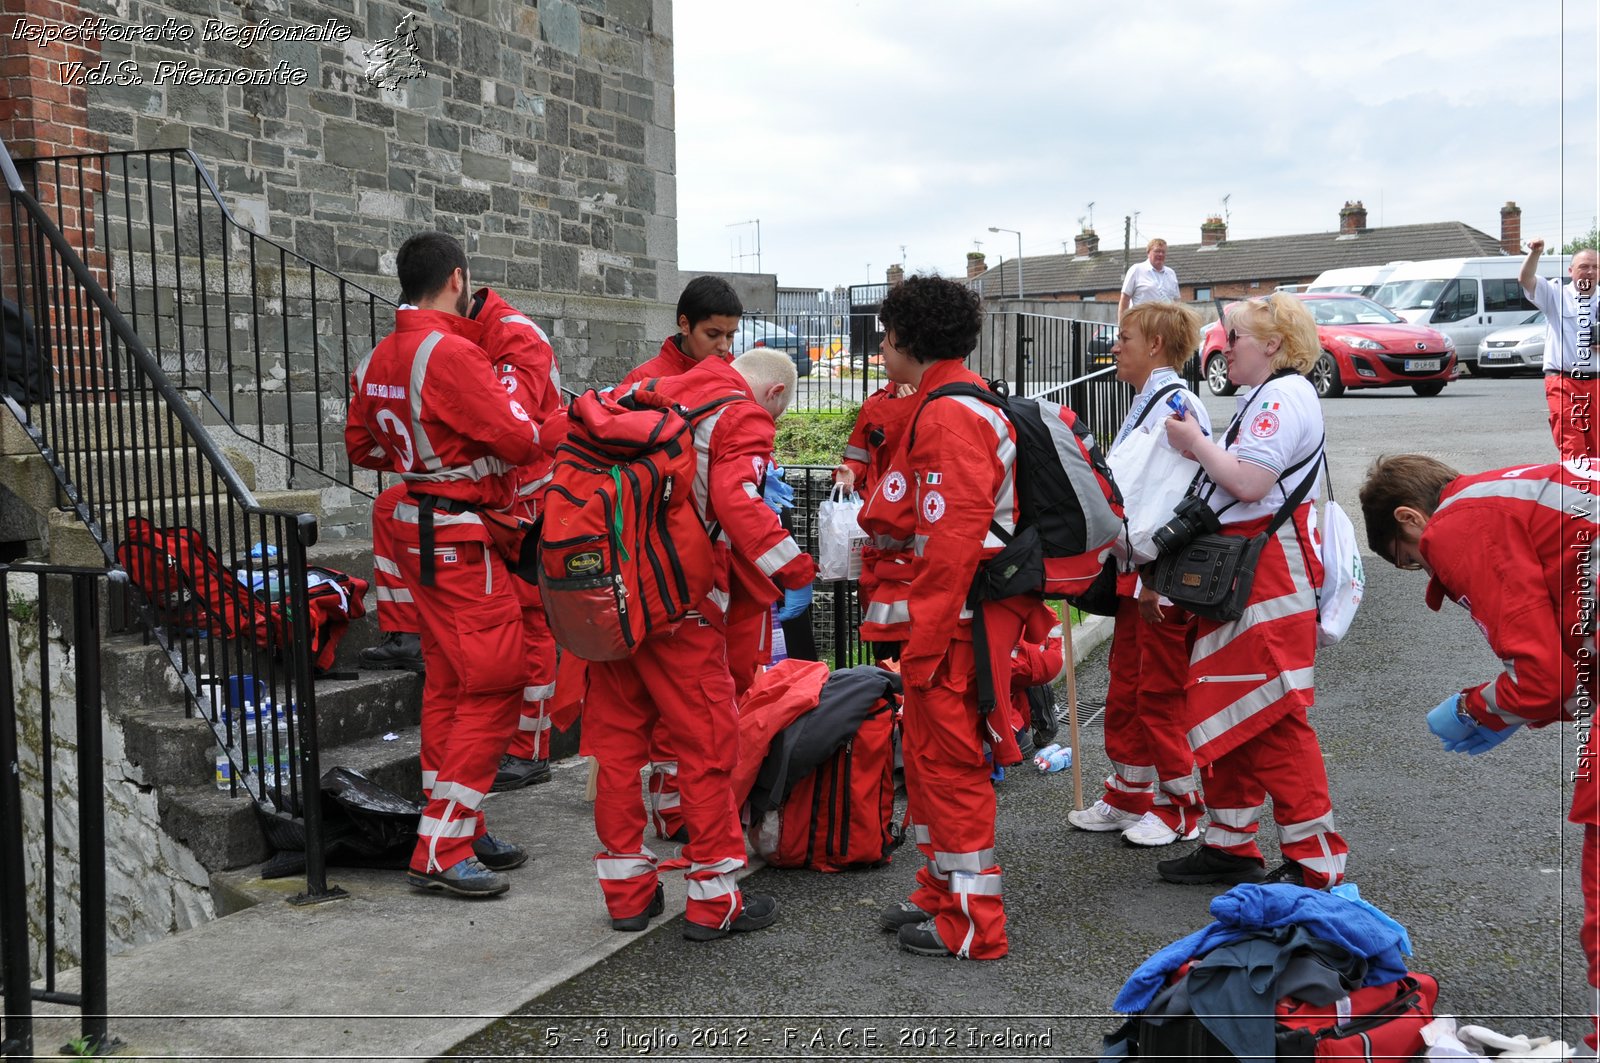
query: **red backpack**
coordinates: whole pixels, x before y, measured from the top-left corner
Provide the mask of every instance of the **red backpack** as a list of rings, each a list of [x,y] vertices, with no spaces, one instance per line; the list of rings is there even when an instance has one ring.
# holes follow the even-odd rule
[[[751,793],[749,838],[756,852],[771,866],[831,872],[886,864],[902,839],[894,814],[895,791],[893,769],[898,710],[898,677],[869,665],[834,673],[823,687],[818,704],[774,736]]]
[[[116,551],[117,561],[152,605],[158,623],[180,631],[204,633],[222,639],[248,638],[270,652],[281,653],[292,636],[292,625],[282,605],[278,569],[273,562],[252,562],[236,571],[225,564],[197,530],[189,527],[158,528],[142,516],[127,517],[123,539]],[[329,670],[351,619],[364,616],[368,581],[330,569],[309,566],[308,615],[314,669],[320,673]],[[244,580],[251,573],[262,586],[254,591]]]
[[[712,589],[712,543],[692,497],[697,462],[693,439],[694,425],[702,416],[740,396],[730,395],[692,409],[677,406],[645,384],[619,398],[589,390],[568,407],[568,439],[559,447],[544,502],[539,537],[538,582],[554,638],[562,648],[589,662],[626,659],[645,638],[676,623]]]

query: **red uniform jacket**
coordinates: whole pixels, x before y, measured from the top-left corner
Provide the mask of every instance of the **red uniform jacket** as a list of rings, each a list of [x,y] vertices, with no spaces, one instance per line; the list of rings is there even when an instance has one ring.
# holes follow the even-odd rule
[[[983,385],[981,378],[954,359],[929,364],[916,395],[920,409],[914,442],[909,436],[891,460],[888,473],[864,506],[860,524],[871,534],[912,540],[914,557],[908,606],[910,625],[900,662],[905,681],[923,690],[931,685],[952,641],[971,639],[967,595],[980,562],[998,552],[1003,544],[990,528],[994,522],[1011,533],[1019,515],[1014,481],[1015,431],[998,411],[979,400],[947,396],[931,402],[926,397],[943,384],[960,381]],[[1025,596],[990,606],[1010,608],[1023,617],[1038,599]],[[1002,672],[996,691],[1007,690],[1007,675]],[[1010,646],[997,647],[1002,657],[1009,656]]]
[[[679,343],[679,336],[673,335],[664,340],[657,356],[634,368],[618,384],[615,390],[620,393],[632,385],[649,379],[679,376],[695,368],[698,363],[692,360],[682,349]],[[731,357],[724,361],[731,363]]]
[[[709,531],[715,530],[713,587],[705,614],[720,621],[729,610],[730,572],[734,556],[754,566],[739,582],[742,594],[755,596],[762,608],[776,597],[769,584],[794,590],[811,583],[815,576],[815,562],[803,552],[760,496],[771,459],[775,428],[772,417],[754,401],[743,377],[720,359],[707,359],[683,374],[660,380],[658,391],[688,409],[734,393],[742,398],[712,411],[696,424],[694,436],[698,464],[694,488],[694,501]],[[768,582],[767,587],[748,585],[756,575]]]
[[[1422,537],[1419,549],[1433,577],[1427,592],[1429,606],[1437,610],[1446,596],[1466,607],[1506,669],[1492,681],[1464,690],[1466,711],[1494,731],[1519,722],[1535,727],[1575,719],[1581,734],[1588,735],[1597,689],[1594,544],[1600,536],[1600,479],[1571,465],[1550,464],[1507,469],[1460,477],[1447,485]],[[1600,789],[1587,742],[1571,766],[1577,784],[1570,817],[1575,822],[1600,825]]]
[[[864,498],[870,497],[884,477],[920,401],[916,394],[897,398],[895,385],[889,384],[865,399],[844,450],[843,464],[855,474],[858,493]],[[887,536],[876,536],[864,546],[862,570],[859,582],[865,616],[861,634],[868,641],[903,641],[908,635],[909,616],[905,614],[912,558],[909,545]]]
[[[533,321],[508,303],[487,286],[475,294],[473,318],[481,327],[480,345],[492,360],[495,372],[510,397],[519,403],[541,430],[541,443],[544,449],[536,459],[518,470],[518,496],[529,503],[548,478],[554,443],[541,429],[561,408],[560,374],[554,351],[545,332]]]
[[[480,345],[481,329],[476,321],[445,312],[426,310],[397,310],[396,327],[353,372],[345,442],[351,461],[364,467],[399,473],[412,491],[503,509],[513,501],[516,469],[540,455],[538,430],[525,407],[507,394]],[[442,541],[487,538],[475,514],[436,514],[437,537]],[[396,511],[397,523],[408,523],[401,511],[416,508],[404,503]]]

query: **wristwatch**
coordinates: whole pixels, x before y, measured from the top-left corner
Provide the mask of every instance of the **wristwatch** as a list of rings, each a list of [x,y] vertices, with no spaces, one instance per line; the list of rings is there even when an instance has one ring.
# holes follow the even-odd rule
[[[1478,722],[1468,711],[1466,699],[1464,694],[1458,694],[1456,697],[1456,707],[1455,712],[1458,720],[1468,725],[1477,726]]]

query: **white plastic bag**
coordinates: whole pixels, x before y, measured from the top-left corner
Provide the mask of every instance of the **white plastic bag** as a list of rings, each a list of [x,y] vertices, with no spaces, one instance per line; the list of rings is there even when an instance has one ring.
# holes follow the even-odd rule
[[[1362,599],[1365,583],[1364,569],[1352,521],[1337,503],[1330,499],[1323,506],[1323,518],[1317,531],[1321,537],[1320,554],[1325,572],[1322,584],[1318,591],[1318,647],[1335,645],[1345,636],[1357,612]]]
[[[818,514],[818,578],[824,580],[859,579],[862,567],[862,549],[869,535],[860,527],[858,520],[863,504],[862,497],[836,484],[830,496],[820,504]]]
[[[1127,547],[1132,563],[1141,564],[1155,560],[1158,552],[1151,539],[1152,534],[1168,521],[1199,468],[1198,463],[1173,449],[1166,439],[1165,432],[1138,429],[1131,432],[1107,457],[1108,464],[1124,497],[1127,526]]]

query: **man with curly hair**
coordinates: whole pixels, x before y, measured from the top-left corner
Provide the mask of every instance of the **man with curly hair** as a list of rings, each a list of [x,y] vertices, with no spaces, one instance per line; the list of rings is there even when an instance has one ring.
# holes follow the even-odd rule
[[[994,960],[1007,954],[1001,870],[995,858],[995,797],[988,763],[1015,764],[1021,758],[1004,710],[983,714],[978,707],[977,669],[988,668],[998,690],[1009,689],[1010,657],[1029,614],[1042,600],[1035,594],[981,603],[989,653],[981,661],[975,653],[968,593],[980,564],[1002,548],[994,526],[1011,536],[1020,518],[1015,481],[1016,433],[1001,411],[977,398],[937,393],[942,386],[959,383],[982,386],[982,379],[962,364],[982,331],[981,301],[976,293],[951,279],[913,276],[889,292],[879,312],[885,334],[880,348],[891,383],[915,385],[920,402],[905,442],[866,502],[860,523],[870,533],[913,543],[908,636],[900,658],[905,691],[903,750],[913,836],[926,859],[910,898],[883,912],[880,925],[897,933],[901,949],[920,955]]]

